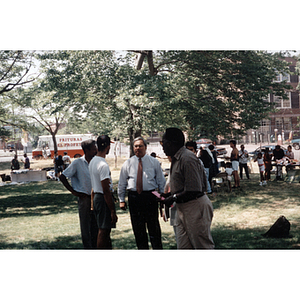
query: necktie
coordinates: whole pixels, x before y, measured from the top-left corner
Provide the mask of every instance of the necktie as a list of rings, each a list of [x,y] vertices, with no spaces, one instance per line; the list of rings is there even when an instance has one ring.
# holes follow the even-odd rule
[[[143,190],[143,169],[142,162],[141,158],[139,158],[138,169],[137,175],[136,188],[138,194],[140,194]]]

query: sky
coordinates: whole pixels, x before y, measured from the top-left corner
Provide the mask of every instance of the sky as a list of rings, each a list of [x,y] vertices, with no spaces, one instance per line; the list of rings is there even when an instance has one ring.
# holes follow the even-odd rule
[[[152,0],[150,4],[134,0],[98,2],[87,0],[79,5],[67,0],[61,1],[53,0],[50,5],[33,0],[23,1],[15,0],[14,5],[14,10],[1,16],[2,24],[10,24],[2,29],[2,38],[0,42],[0,49],[13,49],[46,50],[54,49],[77,50],[103,49],[114,50],[141,49],[154,50],[158,49],[189,50],[197,49],[208,50],[233,50],[237,49],[258,50],[276,50],[280,49],[289,50],[300,50],[300,42],[298,38],[297,22],[290,11],[296,11],[300,4],[290,0],[289,6],[278,5],[269,0],[260,1],[254,0],[250,2],[233,0],[223,1],[195,1],[187,0],[180,4],[167,0],[163,1]],[[11,11],[11,3],[1,4],[1,11]]]

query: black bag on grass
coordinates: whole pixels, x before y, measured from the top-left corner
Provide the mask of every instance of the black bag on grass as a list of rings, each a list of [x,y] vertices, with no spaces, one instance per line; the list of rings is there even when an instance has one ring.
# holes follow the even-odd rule
[[[277,220],[265,234],[263,234],[264,237],[283,238],[288,237],[289,235],[290,227],[290,223],[284,216],[280,216]]]

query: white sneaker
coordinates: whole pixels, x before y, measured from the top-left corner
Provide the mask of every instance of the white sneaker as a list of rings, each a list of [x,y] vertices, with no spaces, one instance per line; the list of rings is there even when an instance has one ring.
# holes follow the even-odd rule
[[[264,180],[263,185],[267,185],[267,182],[265,181]]]
[[[263,184],[261,181],[259,185],[262,186]]]

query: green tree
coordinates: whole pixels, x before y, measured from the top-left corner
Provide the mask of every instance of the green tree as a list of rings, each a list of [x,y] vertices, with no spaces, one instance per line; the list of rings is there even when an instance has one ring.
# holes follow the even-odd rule
[[[0,50],[0,95],[8,92],[19,86],[23,86],[35,80],[35,76],[29,74],[30,70],[34,65],[34,51],[6,51]]]
[[[88,118],[95,125],[92,129],[93,134],[110,134],[116,130],[120,130],[127,135],[130,142],[137,136],[151,130],[161,131],[167,126],[179,126],[184,130],[188,131],[192,138],[203,136],[214,138],[219,135],[228,137],[242,135],[248,129],[258,126],[261,119],[266,118],[274,107],[264,100],[270,92],[285,98],[285,89],[290,87],[286,84],[273,81],[277,73],[288,72],[287,63],[279,59],[280,55],[263,51],[144,51],[140,53],[147,58],[144,65],[138,60],[139,68],[135,68],[135,53],[130,52],[120,58],[114,51],[54,51],[44,53],[39,56],[46,73],[43,83],[45,91],[53,92],[52,99],[57,105],[56,112],[72,107],[72,120]]]
[[[6,143],[11,135],[11,132],[5,128],[4,127],[0,127],[0,139],[5,143]]]
[[[21,116],[17,117],[19,122],[23,117],[27,122],[27,128],[38,128],[38,129],[42,128],[52,136],[54,147],[54,151],[57,151],[57,145],[55,137],[59,129],[60,125],[68,119],[70,112],[68,108],[63,109],[59,109],[60,103],[54,97],[54,91],[45,91],[42,85],[43,80],[40,80],[35,82],[32,86],[25,89],[17,89],[13,96],[13,103],[18,105],[19,109],[23,112]]]
[[[213,138],[217,135],[230,136],[236,136],[244,134],[248,129],[257,127],[262,119],[267,117],[274,108],[272,104],[264,101],[270,92],[286,98],[285,90],[291,87],[283,83],[273,82],[277,73],[289,72],[287,63],[281,59],[280,53],[272,53],[264,51],[156,51],[154,54],[153,65],[149,67],[149,73],[154,75],[167,72],[173,74],[170,95],[172,99],[174,109],[179,111],[191,136],[196,137],[200,135]]]
[[[118,129],[125,132],[131,144],[134,138],[150,130],[158,130],[170,120],[168,115],[163,113],[168,110],[168,87],[169,81],[168,74],[161,74],[154,77],[148,74],[147,70],[137,71],[134,66],[132,53],[122,58],[117,57],[113,51],[61,51],[56,52],[46,53],[40,57],[47,68],[46,86],[48,90],[55,89],[54,97],[60,99],[61,107],[72,106],[77,113],[71,117],[80,120],[84,116],[93,122],[94,126],[90,130],[95,134],[111,134]]]
[[[22,113],[19,114],[16,106],[13,101],[14,99],[13,94],[15,90],[21,87],[25,87],[31,84],[38,76],[38,74],[34,74],[34,69],[35,65],[34,56],[35,55],[34,51],[16,51],[0,50],[0,123],[13,126],[19,128],[28,129],[28,124]]]

